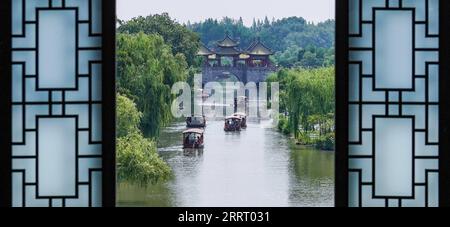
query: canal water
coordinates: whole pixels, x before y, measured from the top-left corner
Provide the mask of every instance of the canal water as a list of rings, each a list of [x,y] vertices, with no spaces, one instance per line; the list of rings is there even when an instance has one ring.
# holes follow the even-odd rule
[[[237,133],[223,132],[223,121],[213,121],[208,123],[205,133],[205,145],[203,152],[193,151],[183,151],[181,144],[181,133],[185,128],[185,123],[175,123],[169,127],[165,128],[159,140],[159,152],[172,168],[174,175],[173,179],[165,183],[149,186],[132,185],[121,181],[118,186],[118,206],[151,206],[155,207],[174,206],[200,207],[207,206],[233,207],[238,206],[275,207],[334,206],[334,152],[316,150],[308,148],[302,148],[290,144],[287,138],[274,129],[265,127],[268,122],[249,122],[247,129]]]

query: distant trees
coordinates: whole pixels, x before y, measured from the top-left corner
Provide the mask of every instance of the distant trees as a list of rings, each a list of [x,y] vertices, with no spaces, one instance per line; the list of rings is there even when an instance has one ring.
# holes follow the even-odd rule
[[[212,19],[208,19],[202,22],[191,24],[187,27],[200,35],[202,42],[209,46],[213,46],[216,41],[222,39],[226,32],[233,37],[238,38],[243,48],[247,47],[258,37],[268,46],[274,50],[276,54],[273,58],[274,62],[279,65],[287,68],[301,66],[299,67],[313,68],[334,65],[334,20],[330,20],[316,24],[309,23],[304,19],[300,17],[292,17],[275,20],[270,21],[267,17],[262,20],[254,20],[251,27],[246,27],[243,23],[241,19],[237,20],[226,17],[221,20]]]

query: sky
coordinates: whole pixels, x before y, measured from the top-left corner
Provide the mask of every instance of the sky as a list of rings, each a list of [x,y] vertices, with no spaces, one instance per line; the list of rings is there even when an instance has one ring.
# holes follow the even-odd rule
[[[198,22],[208,18],[215,18],[219,19],[226,16],[237,19],[241,16],[247,26],[251,25],[254,18],[264,19],[266,15],[270,20],[273,18],[278,19],[291,16],[300,16],[311,22],[317,23],[329,19],[334,19],[335,13],[335,0],[117,0],[118,18],[122,20],[128,20],[134,17],[141,16],[146,16],[150,14],[159,14],[167,11],[171,17],[181,23],[186,23],[187,21]]]

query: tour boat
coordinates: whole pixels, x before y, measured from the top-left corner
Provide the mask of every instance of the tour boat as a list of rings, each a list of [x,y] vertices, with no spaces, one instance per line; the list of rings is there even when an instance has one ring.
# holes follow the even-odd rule
[[[187,117],[186,120],[186,124],[188,128],[202,128],[206,127],[206,120],[205,116],[193,116],[191,117]]]
[[[230,116],[225,119],[224,130],[227,131],[241,131],[241,124],[242,120],[241,117],[235,116]]]
[[[236,116],[241,118],[241,128],[245,129],[246,127],[247,129],[247,115],[245,113],[241,113],[240,112],[236,113],[232,116]]]
[[[183,148],[187,149],[190,148],[203,148],[204,146],[204,130],[195,128],[196,129],[189,129],[183,132]]]

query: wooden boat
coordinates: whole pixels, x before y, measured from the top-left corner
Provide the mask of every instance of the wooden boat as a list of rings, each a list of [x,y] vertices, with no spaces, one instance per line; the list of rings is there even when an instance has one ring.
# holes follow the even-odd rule
[[[186,120],[186,126],[189,128],[202,128],[206,127],[206,120],[205,116],[193,116],[191,117],[187,117]]]
[[[240,117],[236,116],[230,116],[225,119],[224,130],[227,131],[241,131],[241,125],[242,119]]]
[[[236,113],[232,116],[236,116],[241,118],[241,128],[245,129],[246,127],[247,129],[247,115],[245,113],[241,113],[240,112]]]
[[[194,129],[189,129],[183,132],[183,148],[187,149],[190,148],[203,148],[204,146],[204,131],[203,129],[193,128]]]

